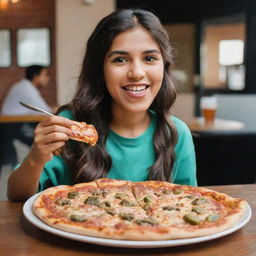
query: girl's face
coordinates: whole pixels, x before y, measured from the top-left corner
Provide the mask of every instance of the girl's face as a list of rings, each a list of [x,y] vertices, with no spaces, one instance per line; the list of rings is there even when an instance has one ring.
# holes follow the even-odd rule
[[[138,27],[121,33],[115,37],[111,46],[104,59],[104,76],[107,89],[112,98],[112,106],[113,108],[134,113],[145,112],[150,106],[157,94],[161,86],[163,78],[164,69],[163,58],[159,46],[148,31],[141,27]]]

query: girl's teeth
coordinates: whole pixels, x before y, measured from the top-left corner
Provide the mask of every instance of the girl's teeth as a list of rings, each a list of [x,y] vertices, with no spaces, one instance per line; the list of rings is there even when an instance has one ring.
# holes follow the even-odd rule
[[[125,88],[126,90],[135,91],[140,91],[145,89],[147,87],[145,86],[135,86],[137,87],[132,87],[128,88],[130,87]]]

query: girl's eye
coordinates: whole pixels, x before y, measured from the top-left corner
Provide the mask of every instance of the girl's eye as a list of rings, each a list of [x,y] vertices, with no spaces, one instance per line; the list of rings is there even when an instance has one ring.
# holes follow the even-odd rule
[[[157,58],[153,56],[146,56],[145,59],[146,62],[153,62],[157,60]]]
[[[123,63],[127,61],[127,58],[123,57],[116,57],[115,60],[114,58],[112,62],[117,63]]]

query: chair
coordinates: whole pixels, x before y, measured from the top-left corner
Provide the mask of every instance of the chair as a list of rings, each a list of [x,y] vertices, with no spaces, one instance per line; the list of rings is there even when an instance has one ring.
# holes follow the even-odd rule
[[[11,165],[13,168],[18,162],[17,154],[14,142],[15,138],[16,139],[29,146],[31,146],[33,142],[33,130],[36,124],[30,122],[28,127],[26,123],[1,123],[0,126],[0,131],[2,135],[2,137],[0,145],[0,167],[4,165]]]
[[[249,133],[245,132],[243,133],[198,133],[193,135],[193,138],[195,146],[197,167],[197,172],[198,184],[203,186],[210,185],[246,184],[255,183],[256,181],[256,133]]]

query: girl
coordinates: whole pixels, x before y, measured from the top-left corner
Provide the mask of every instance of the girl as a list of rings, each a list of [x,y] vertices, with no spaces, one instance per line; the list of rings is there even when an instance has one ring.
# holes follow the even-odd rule
[[[101,20],[88,40],[86,53],[84,58],[76,95],[71,103],[62,107],[58,112],[59,116],[50,117],[39,124],[36,128],[34,142],[28,155],[21,165],[11,174],[8,183],[8,196],[10,200],[24,200],[35,193],[48,187],[63,184],[71,184],[90,181],[101,177],[105,177],[135,181],[154,180],[163,180],[181,184],[196,185],[195,157],[194,148],[190,131],[184,123],[173,115],[170,119],[168,113],[175,100],[176,94],[172,76],[170,70],[173,63],[172,49],[170,48],[168,36],[157,18],[150,12],[138,9],[132,10],[125,9],[114,12]],[[71,120],[84,121],[95,126],[99,134],[99,142],[93,147],[81,142],[69,141]],[[53,152],[62,147],[61,155],[53,157]]]

